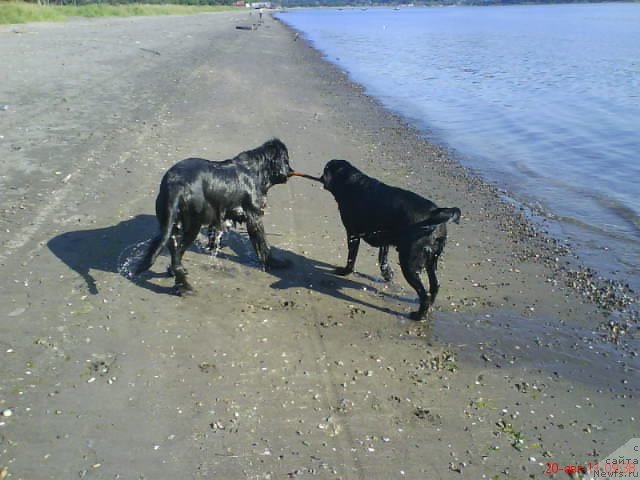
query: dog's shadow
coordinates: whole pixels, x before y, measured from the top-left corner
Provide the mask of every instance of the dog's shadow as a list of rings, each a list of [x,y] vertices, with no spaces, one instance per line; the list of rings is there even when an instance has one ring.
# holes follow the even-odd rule
[[[128,277],[130,268],[136,256],[143,251],[151,237],[157,230],[157,221],[155,216],[149,215],[139,215],[112,226],[89,230],[70,231],[59,235],[50,240],[47,245],[53,254],[83,278],[90,293],[98,294],[98,285],[91,271],[100,271],[120,274]],[[143,279],[140,283],[150,289],[159,293],[169,293],[170,288],[163,288]]]
[[[292,267],[280,269],[270,268],[266,272],[278,279],[270,285],[272,289],[283,290],[298,289],[302,288],[339,299],[350,304],[358,304],[365,307],[396,315],[400,313],[390,309],[382,307],[350,295],[347,291],[366,291],[370,294],[407,301],[387,291],[382,291],[384,281],[380,278],[355,273],[348,277],[339,276],[334,273],[335,266],[324,262],[297,254],[293,252],[276,247],[272,247],[272,253],[277,259],[289,263]],[[247,265],[248,246],[249,240],[237,232],[230,231],[225,236],[225,248],[220,251],[219,258]],[[359,278],[367,279],[367,283],[359,282]],[[257,261],[251,264],[259,268],[259,267]],[[374,285],[379,283],[380,287]]]
[[[70,231],[59,235],[50,240],[47,245],[51,252],[69,267],[80,275],[86,283],[89,293],[98,294],[98,285],[91,271],[100,271],[118,274],[128,278],[139,286],[160,294],[173,294],[176,290],[171,286],[161,286],[149,280],[154,278],[165,277],[167,273],[155,273],[148,271],[136,277],[132,277],[131,272],[143,254],[152,236],[157,233],[157,221],[154,215],[138,215],[115,225],[97,229]],[[270,288],[282,290],[304,288],[351,303],[393,314],[398,313],[351,296],[346,292],[366,290],[373,295],[381,295],[406,301],[389,292],[382,292],[375,284],[382,284],[379,279],[356,274],[346,277],[337,276],[333,273],[335,266],[282,249],[273,246],[274,255],[290,263],[292,267],[285,269],[269,269],[267,273],[277,278]],[[254,252],[246,235],[236,231],[229,231],[225,236],[225,247],[216,255],[220,260],[232,262],[253,268],[260,268]],[[203,254],[209,254],[196,241],[190,250]],[[360,276],[368,281],[364,283],[357,280]]]

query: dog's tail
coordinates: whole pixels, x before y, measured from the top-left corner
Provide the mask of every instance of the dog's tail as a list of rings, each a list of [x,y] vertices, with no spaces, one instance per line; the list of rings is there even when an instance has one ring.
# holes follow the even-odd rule
[[[167,202],[165,204],[166,211],[164,212],[164,218],[165,222],[161,225],[161,232],[152,239],[151,243],[147,249],[144,257],[135,270],[133,275],[137,275],[147,270],[151,267],[166,245],[170,238],[172,231],[177,219],[179,196],[175,195],[171,203]]]
[[[432,265],[434,270],[437,269],[437,261],[444,249],[446,242],[446,233],[440,232],[434,239],[432,235],[438,227],[452,221],[459,224],[461,216],[461,210],[456,207],[451,208],[438,208],[432,211],[428,218],[409,227],[408,238],[411,239],[423,238],[428,240],[422,244],[427,256],[425,265]]]
[[[452,221],[457,224],[460,222],[461,214],[461,210],[456,207],[451,208],[437,208],[431,212],[428,218],[411,226],[411,229],[430,229],[438,225]]]

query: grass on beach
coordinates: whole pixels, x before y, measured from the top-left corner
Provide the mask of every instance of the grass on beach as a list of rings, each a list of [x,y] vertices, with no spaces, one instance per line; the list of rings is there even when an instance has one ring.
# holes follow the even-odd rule
[[[13,24],[44,21],[63,21],[69,17],[133,16],[186,14],[229,10],[235,8],[225,5],[200,5],[140,4],[115,5],[107,4],[90,4],[77,6],[71,5],[41,5],[19,2],[6,2],[0,1],[0,24]]]

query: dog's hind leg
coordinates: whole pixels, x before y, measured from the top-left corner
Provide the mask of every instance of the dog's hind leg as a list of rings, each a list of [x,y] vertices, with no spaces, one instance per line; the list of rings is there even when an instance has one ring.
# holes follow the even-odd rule
[[[425,251],[426,255],[426,260],[425,267],[427,271],[429,282],[430,300],[432,305],[433,305],[439,290],[439,283],[436,274],[438,260],[444,249],[447,237],[443,236],[436,239],[432,248],[426,247]]]
[[[379,265],[382,276],[384,280],[388,282],[393,279],[394,273],[388,262],[388,258],[389,246],[385,244],[385,246],[380,247],[379,251],[378,260]]]
[[[425,253],[421,242],[406,242],[399,246],[399,259],[402,271],[405,278],[418,295],[419,299],[420,305],[418,310],[410,313],[411,320],[422,320],[426,315],[430,305],[429,296],[420,278],[419,273],[425,264]]]
[[[167,274],[172,277],[175,276],[175,268],[179,265],[178,256],[178,252],[181,245],[183,241],[183,230],[181,224],[177,224],[172,228],[171,235],[167,243],[167,247],[170,253],[171,257],[171,262],[167,269]],[[183,268],[185,274],[188,272]]]
[[[433,305],[439,290],[439,285],[436,274],[436,260],[432,261],[430,260],[427,265],[426,269],[429,280],[429,290],[430,304]]]
[[[187,279],[187,271],[182,264],[182,259],[184,254],[188,248],[194,241],[197,237],[199,230],[199,225],[191,225],[183,229],[181,236],[172,237],[169,244],[171,255],[171,264],[170,268],[175,277],[175,287],[178,295],[184,295],[194,290]]]
[[[152,241],[143,259],[139,265],[135,270],[134,275],[137,275],[150,268],[162,251],[165,245],[169,246],[170,242],[170,238],[173,233],[175,220],[177,213],[178,198],[174,197],[172,201],[167,200],[166,191],[162,190],[156,201],[156,213],[160,226],[160,232]]]
[[[337,267],[334,271],[334,273],[341,276],[345,276],[350,274],[353,272],[355,265],[360,243],[360,237],[352,235],[347,232],[348,244],[348,254],[347,263],[345,267]]]
[[[135,269],[133,273],[135,276],[149,269],[152,265],[158,252],[163,248],[161,244],[163,240],[162,233],[153,238],[142,260],[139,264]]]

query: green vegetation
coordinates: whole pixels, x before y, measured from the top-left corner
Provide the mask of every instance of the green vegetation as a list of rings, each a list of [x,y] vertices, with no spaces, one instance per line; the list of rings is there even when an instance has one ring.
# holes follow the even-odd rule
[[[63,21],[69,17],[132,16],[155,15],[174,15],[229,10],[238,7],[233,7],[234,0],[145,0],[141,3],[137,0],[27,0],[23,1],[0,0],[0,24],[24,23],[42,21]],[[368,7],[375,6],[394,6],[408,3],[418,6],[466,5],[506,5],[524,3],[535,4],[609,1],[607,0],[413,0],[344,0],[272,0],[272,4],[285,7],[352,6]],[[172,4],[163,3],[168,1]]]
[[[511,446],[515,448],[516,450],[521,451],[525,448],[524,443],[524,437],[523,433],[515,428],[514,425],[501,419],[496,424],[498,429],[497,431],[511,436]]]
[[[41,21],[62,21],[65,17],[59,9],[52,7],[45,7],[34,4],[7,2],[0,2],[0,24],[4,24],[23,23]]]
[[[42,4],[18,2],[10,2],[0,1],[0,24],[12,24],[43,21],[63,21],[69,17],[133,16],[154,15],[167,15],[186,14],[217,11],[228,10],[234,8],[229,5],[203,3],[198,5],[176,4],[162,4],[138,3],[120,4],[98,3],[68,5]]]

